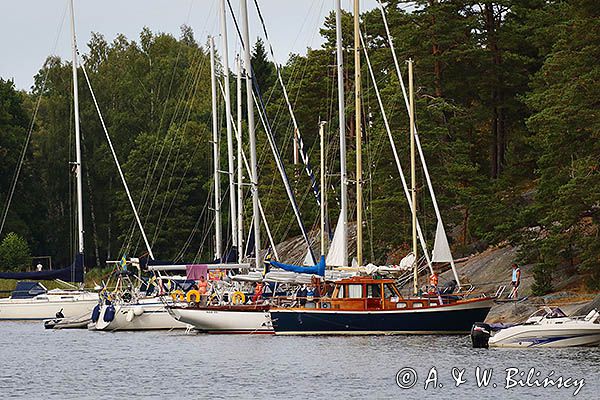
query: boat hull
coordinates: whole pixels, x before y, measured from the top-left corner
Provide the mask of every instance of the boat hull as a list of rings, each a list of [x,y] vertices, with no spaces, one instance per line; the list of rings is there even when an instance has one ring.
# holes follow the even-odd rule
[[[274,334],[270,316],[268,310],[222,310],[195,308],[171,307],[169,311],[174,319],[191,325],[198,331],[207,333],[238,334]]]
[[[106,304],[101,307],[99,318],[95,324],[90,324],[89,328],[92,330],[111,331],[153,330],[185,329],[189,327],[187,324],[175,320],[170,316],[162,302],[150,302],[130,305],[128,304],[121,304],[114,305],[115,309],[114,318],[110,321],[105,321],[104,319],[107,308]]]
[[[89,315],[94,307],[98,302],[98,295],[90,292],[84,295],[74,296],[37,296],[31,299],[4,299],[0,300],[0,320],[43,320],[56,318],[56,314],[60,312],[67,318],[78,318],[85,315]]]
[[[468,333],[475,321],[484,320],[492,306],[492,300],[485,299],[480,301],[473,301],[419,309],[380,310],[366,311],[347,311],[327,309],[271,309],[271,317],[275,332],[279,335],[320,335],[324,334],[333,335],[349,334],[353,335],[394,334],[457,334]]]
[[[563,347],[586,346],[596,346],[600,345],[600,325],[596,324],[582,324],[579,327],[559,326],[554,327],[546,325],[521,325],[501,330],[489,338],[489,347],[511,347],[515,348],[536,347]]]

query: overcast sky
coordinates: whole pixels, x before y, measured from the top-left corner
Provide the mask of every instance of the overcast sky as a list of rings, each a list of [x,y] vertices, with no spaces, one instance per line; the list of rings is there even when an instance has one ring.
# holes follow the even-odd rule
[[[186,24],[191,26],[198,41],[205,44],[207,35],[218,35],[220,31],[219,20],[219,0],[75,0],[76,30],[80,51],[86,54],[91,32],[100,32],[111,42],[119,32],[131,39],[137,39],[142,28],[147,25],[153,32],[168,32],[179,38],[180,26]],[[7,0],[2,2],[3,21],[0,25],[0,77],[14,80],[17,88],[29,90],[33,83],[33,78],[48,55],[54,54],[70,60],[70,32],[67,8],[68,0]],[[328,12],[334,8],[334,0],[258,0],[279,64],[285,62],[290,52],[305,53],[307,47],[318,48],[322,43],[319,31]],[[249,0],[250,28],[251,42],[263,34],[252,0]],[[239,48],[230,14],[228,16],[230,60]],[[377,5],[376,0],[361,0],[361,10],[371,9]],[[352,0],[342,0],[343,9],[352,10]],[[233,6],[239,19],[239,0],[230,0]]]

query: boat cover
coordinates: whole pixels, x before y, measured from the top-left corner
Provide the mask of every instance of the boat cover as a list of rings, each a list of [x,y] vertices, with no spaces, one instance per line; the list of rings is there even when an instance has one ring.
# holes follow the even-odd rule
[[[32,280],[53,280],[57,279],[69,282],[83,282],[84,278],[84,258],[82,253],[76,255],[73,263],[68,267],[60,269],[47,270],[28,272],[0,272],[0,279]]]
[[[323,276],[325,275],[325,257],[322,255],[318,264],[309,267],[282,263],[272,260],[268,262],[272,265],[271,266],[293,272]]]

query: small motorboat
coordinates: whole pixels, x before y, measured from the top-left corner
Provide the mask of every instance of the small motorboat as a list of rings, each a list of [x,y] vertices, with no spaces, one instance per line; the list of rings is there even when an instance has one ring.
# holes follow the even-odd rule
[[[475,323],[471,331],[471,337],[474,348],[503,347],[561,347],[584,346],[596,346],[600,344],[600,313],[597,309],[590,311],[586,316],[574,317],[568,317],[559,307],[544,307],[531,315],[524,323],[511,325]]]
[[[44,320],[44,329],[86,329],[88,325],[91,321],[91,317],[89,313],[86,313],[80,316],[76,317],[66,317],[63,315],[62,310],[56,313],[56,318],[52,319],[48,319]]]

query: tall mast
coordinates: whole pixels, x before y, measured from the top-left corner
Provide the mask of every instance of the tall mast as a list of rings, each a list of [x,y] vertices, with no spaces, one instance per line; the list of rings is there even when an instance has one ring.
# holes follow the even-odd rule
[[[319,124],[320,146],[320,215],[320,235],[321,251],[321,255],[326,255],[327,251],[325,229],[326,205],[326,196],[325,173],[325,137],[324,128],[325,122],[321,121]]]
[[[222,40],[222,51],[224,75],[225,104],[226,114],[228,157],[229,192],[230,198],[230,216],[232,236],[232,245],[237,247],[238,243],[237,234],[238,236],[237,222],[236,213],[237,215],[234,170],[234,155],[232,125],[231,115],[232,116],[230,93],[229,66],[229,60],[227,32],[225,4],[225,0],[221,0],[220,5],[221,30]]]
[[[415,135],[414,124],[415,120],[414,115],[414,99],[413,66],[413,62],[411,58],[408,61],[409,87],[409,100],[410,138],[410,147],[411,173],[412,213],[412,245],[414,257],[414,270],[413,289],[415,296],[418,292],[418,259],[417,236],[417,221],[416,184],[415,161]]]
[[[354,0],[354,48],[355,70],[355,125],[356,147],[356,191],[357,213],[356,221],[357,255],[357,261],[359,266],[363,265],[363,259],[362,248],[363,244],[362,219],[362,204],[363,200],[362,185],[362,138],[361,115],[361,78],[360,55],[360,46],[359,15],[360,9],[359,4],[359,0]]]
[[[215,258],[222,258],[222,244],[221,221],[220,198],[220,181],[219,160],[220,154],[219,147],[218,126],[217,103],[216,76],[215,65],[214,42],[213,38],[209,37],[211,72],[212,115],[213,150],[214,185],[214,200],[215,222]]]
[[[251,186],[254,221],[254,240],[255,248],[256,266],[260,267],[260,226],[259,217],[260,213],[259,206],[258,180],[257,161],[253,99],[252,75],[248,21],[247,0],[241,0],[241,5],[242,28],[244,47],[244,60],[246,75],[246,92],[248,123],[248,129],[250,152],[251,160],[250,164],[251,170]]]
[[[340,212],[342,216],[341,221],[343,225],[342,230],[343,254],[344,266],[348,260],[348,251],[347,246],[348,240],[347,217],[348,208],[347,187],[346,156],[346,135],[345,128],[346,128],[345,113],[344,74],[343,61],[341,15],[341,0],[336,0],[336,32],[337,66],[338,98],[338,109],[340,157],[341,200],[341,208]]]
[[[71,0],[70,5],[71,41],[72,39],[72,54],[73,94],[75,129],[75,146],[76,156],[75,169],[76,181],[77,203],[77,209],[78,253],[83,255],[84,248],[83,206],[82,183],[82,167],[81,146],[80,125],[79,116],[78,93],[77,64],[77,49],[75,28],[74,15],[74,7],[73,0]]]
[[[236,58],[237,78],[237,143],[237,221],[238,235],[237,233],[238,261],[240,264],[243,260],[244,255],[243,236],[243,172],[243,168],[242,129],[242,75],[241,60],[238,54]]]

